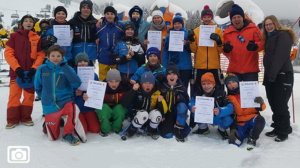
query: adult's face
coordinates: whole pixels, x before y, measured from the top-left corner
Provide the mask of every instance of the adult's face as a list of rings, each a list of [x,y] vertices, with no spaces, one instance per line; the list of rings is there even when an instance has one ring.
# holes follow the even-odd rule
[[[240,15],[234,15],[232,18],[231,22],[232,22],[234,28],[237,29],[241,29],[242,28],[244,24],[243,21],[243,17]]]
[[[161,16],[157,15],[156,15],[154,16],[153,17],[153,23],[156,25],[160,25],[161,24],[163,20]]]
[[[87,6],[83,6],[81,9],[81,17],[85,19],[89,17],[91,14],[91,9]]]
[[[267,32],[273,32],[275,30],[275,26],[272,20],[271,19],[267,19],[264,24],[264,26]]]

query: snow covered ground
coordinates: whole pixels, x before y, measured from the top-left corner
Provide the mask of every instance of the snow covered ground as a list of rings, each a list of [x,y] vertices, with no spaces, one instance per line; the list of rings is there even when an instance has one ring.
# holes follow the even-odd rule
[[[293,132],[287,141],[280,143],[275,142],[273,138],[266,137],[264,132],[272,130],[270,126],[272,113],[268,104],[266,110],[261,113],[266,119],[267,124],[257,143],[258,147],[252,151],[246,151],[246,143],[239,148],[233,145],[229,145],[227,141],[222,141],[216,134],[216,127],[210,127],[211,132],[208,136],[188,135],[186,143],[179,143],[174,139],[166,139],[160,138],[156,141],[147,136],[135,137],[126,141],[122,141],[119,135],[112,133],[107,137],[102,137],[98,134],[87,133],[88,141],[77,146],[71,146],[66,143],[61,141],[61,138],[56,141],[49,141],[46,136],[42,131],[42,123],[41,119],[42,109],[40,102],[35,102],[32,117],[35,124],[33,127],[27,127],[21,124],[10,130],[5,129],[6,121],[6,110],[9,92],[8,83],[7,72],[5,73],[0,73],[0,80],[5,84],[0,84],[0,112],[0,164],[2,168],[19,167],[29,167],[33,168],[48,167],[54,168],[63,167],[92,167],[119,168],[154,167],[161,168],[170,167],[174,168],[197,167],[229,168],[248,167],[278,168],[276,167],[298,168],[300,164],[300,132],[299,128],[300,124],[299,102],[300,98],[300,73],[295,74],[294,99],[295,104],[296,122],[292,124]],[[7,148],[10,146],[28,146],[30,149],[30,162],[22,164],[8,163],[7,158]],[[267,103],[264,88],[260,83],[260,93]],[[291,101],[290,106],[291,116],[293,110]]]

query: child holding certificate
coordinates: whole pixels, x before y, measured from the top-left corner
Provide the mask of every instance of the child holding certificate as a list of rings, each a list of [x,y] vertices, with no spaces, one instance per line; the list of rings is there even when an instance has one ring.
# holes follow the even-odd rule
[[[157,131],[157,128],[164,114],[167,110],[166,102],[160,94],[161,94],[155,85],[155,79],[152,73],[148,71],[143,74],[141,78],[140,84],[137,83],[133,85],[133,87],[126,95],[126,99],[121,103],[126,108],[132,106],[132,110],[130,116],[132,121],[130,125],[121,132],[122,139],[125,140],[129,137],[132,137],[139,129],[139,132],[146,130],[147,135],[151,136],[155,140],[160,137]]]
[[[125,84],[126,83],[121,81],[121,77],[119,71],[115,69],[111,69],[107,72],[106,77],[107,78],[103,81],[107,82],[107,85],[104,98],[103,106],[101,110],[99,109],[94,110],[97,114],[100,121],[101,126],[101,130],[99,134],[103,137],[107,137],[112,128],[114,132],[118,134],[121,130],[122,128],[122,124],[125,118],[126,112],[127,114],[127,109],[123,107],[121,103],[124,99],[124,96],[129,89]]]
[[[140,67],[134,74],[130,79],[130,82],[132,85],[136,83],[139,83],[142,75],[143,74],[148,71],[152,72],[157,82],[163,82],[165,79],[165,75],[164,77],[165,72],[165,68],[160,64],[158,60],[159,60],[160,56],[159,51],[156,47],[150,47],[147,51],[146,53],[148,62]]]
[[[216,88],[216,83],[214,77],[214,75],[210,72],[208,72],[201,76],[201,85],[203,89],[204,90],[198,90],[193,98],[192,97],[189,103],[189,107],[191,112],[191,119],[195,118],[196,105],[195,107],[195,97],[197,96],[212,97],[214,98],[214,108],[212,112],[213,114],[214,112],[213,121],[213,125],[218,125],[218,127],[217,134],[224,140],[228,139],[229,137],[226,130],[232,123],[233,121],[231,115],[233,112],[233,105],[226,96],[226,93]],[[205,135],[210,133],[207,123],[196,123],[198,124],[198,129],[192,133],[196,134],[201,134]]]
[[[166,76],[167,80],[160,85],[160,90],[162,95],[166,101],[168,109],[167,113],[163,117],[162,121],[159,126],[159,131],[162,137],[167,138],[172,138],[174,133],[177,141],[180,142],[184,142],[186,137],[190,131],[190,129],[186,123],[187,113],[188,108],[187,106],[189,99],[186,89],[182,82],[179,78],[180,76],[179,71],[177,67],[174,63],[170,63],[166,70]]]
[[[225,83],[228,90],[228,97],[234,106],[234,112],[236,115],[236,123],[233,123],[231,127],[230,136],[230,141],[228,142],[239,146],[241,146],[245,138],[248,138],[247,143],[247,150],[252,150],[256,145],[256,141],[261,133],[265,125],[265,119],[260,115],[259,111],[263,111],[266,107],[266,106],[262,97],[256,97],[253,102],[260,103],[260,108],[241,108],[240,95],[239,81],[237,76],[233,73],[229,73],[227,77],[225,79]]]
[[[37,69],[34,83],[35,89],[41,100],[42,105],[43,109],[43,113],[45,117],[44,132],[48,134],[48,138],[51,140],[56,140],[59,138],[60,130],[60,120],[62,116],[67,116],[67,120],[64,127],[63,136],[63,141],[67,142],[72,146],[80,144],[79,138],[82,142],[86,142],[86,136],[82,125],[79,119],[79,115],[80,111],[78,107],[74,102],[74,97],[73,90],[79,87],[81,83],[80,79],[75,72],[71,67],[67,65],[67,60],[63,56],[64,50],[58,45],[54,45],[48,48],[48,59],[45,64],[42,65]],[[78,136],[79,140],[72,135],[73,131]]]
[[[83,100],[87,97],[86,92],[78,88],[78,89],[75,90],[75,102],[79,108],[80,110],[79,118],[84,128],[85,134],[88,130],[89,131],[93,133],[96,133],[100,132],[100,123],[98,117],[93,108],[88,107],[84,106],[85,100]],[[87,67],[89,64],[89,58],[87,54],[85,53],[78,53],[75,59],[75,63],[76,67]],[[93,73],[95,82],[96,81],[99,81],[98,75],[95,73]],[[75,70],[78,75],[78,72],[76,68]]]

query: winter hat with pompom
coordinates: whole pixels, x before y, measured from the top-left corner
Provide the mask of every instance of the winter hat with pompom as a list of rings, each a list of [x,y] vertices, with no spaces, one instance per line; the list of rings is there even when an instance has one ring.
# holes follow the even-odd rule
[[[204,16],[210,16],[213,20],[213,13],[211,9],[210,9],[208,5],[205,5],[204,8],[201,13],[201,18],[202,20]]]

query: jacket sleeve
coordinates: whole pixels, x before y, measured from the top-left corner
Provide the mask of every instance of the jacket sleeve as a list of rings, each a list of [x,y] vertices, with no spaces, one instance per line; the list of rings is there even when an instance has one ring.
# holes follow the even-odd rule
[[[42,97],[41,92],[42,94],[42,77],[41,68],[38,68],[36,72],[35,77],[34,84],[35,90],[39,97]]]
[[[194,42],[191,42],[190,44],[190,48],[192,53],[197,53],[198,45],[198,38],[199,38],[196,34],[194,29]]]
[[[162,63],[163,67],[167,67],[167,66],[169,62],[169,49],[168,51],[169,45],[169,38],[170,36],[169,33],[165,39],[164,46],[163,54]]]
[[[216,33],[220,36],[222,43],[223,44],[224,44],[224,40],[222,30],[220,28],[216,27]],[[217,50],[219,54],[221,54],[223,50],[223,45],[219,45],[218,47],[217,45]]]
[[[292,43],[293,43],[291,38],[289,34],[286,32],[282,33],[280,33],[278,39],[277,38],[276,50],[274,51],[274,55],[272,58],[272,60],[268,76],[267,76],[270,82],[275,82],[277,75],[283,66],[286,62],[286,61],[290,61],[290,54]]]
[[[264,49],[262,37],[262,34],[258,27],[256,25],[256,30],[255,30],[253,39],[258,46],[257,50],[254,52],[259,52],[263,50]]]
[[[37,52],[37,56],[35,61],[33,65],[32,64],[32,68],[37,69],[38,69],[39,66],[43,64],[45,56],[45,54],[42,50],[41,45],[41,37],[40,40],[39,39],[37,50],[38,50]]]
[[[145,63],[145,51],[143,47],[142,48],[142,44],[139,43],[140,47],[138,51],[136,53],[135,51],[133,57],[138,63],[138,65],[141,65]]]
[[[137,82],[138,83],[139,83],[141,75],[142,75],[143,71],[143,68],[145,67],[140,67],[134,74],[130,79],[131,80],[133,80]]]
[[[125,97],[122,101],[121,103],[123,107],[127,109],[129,108],[131,104],[133,104],[134,101],[137,97],[137,91],[136,91],[132,89],[131,89],[123,96]]]
[[[223,117],[228,116],[232,114],[234,110],[233,105],[234,104],[230,103],[225,106],[221,107],[217,107],[220,111],[218,115],[216,116],[220,118]]]
[[[192,97],[189,102],[188,105],[188,107],[191,113],[192,113],[192,107],[195,106],[195,99]]]
[[[14,71],[19,67],[20,67],[19,63],[15,56],[15,40],[14,36],[11,36],[8,41],[6,45],[6,47],[4,53],[5,58],[7,62]]]
[[[65,64],[62,68],[63,72],[67,75],[65,75],[67,79],[70,83],[72,88],[75,89],[76,89],[81,85],[81,81],[77,74],[75,72],[70,66],[66,65]]]
[[[117,64],[124,64],[128,62],[128,61],[125,56],[118,55],[120,54],[119,52],[120,48],[119,50],[119,46],[117,43],[112,51],[114,52],[111,52],[111,57],[113,61]]]

